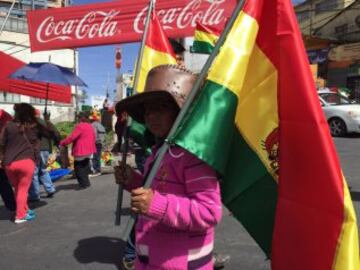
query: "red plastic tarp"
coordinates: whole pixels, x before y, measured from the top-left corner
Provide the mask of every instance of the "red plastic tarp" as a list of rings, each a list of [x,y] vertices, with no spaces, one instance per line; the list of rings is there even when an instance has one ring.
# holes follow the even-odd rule
[[[14,72],[18,69],[27,64],[5,53],[0,51],[0,92],[9,92],[28,96],[45,99],[46,97],[46,83],[39,83],[22,80],[11,79],[7,78]],[[65,103],[71,103],[71,90],[70,86],[65,86],[53,84],[49,84],[48,100],[50,100]]]

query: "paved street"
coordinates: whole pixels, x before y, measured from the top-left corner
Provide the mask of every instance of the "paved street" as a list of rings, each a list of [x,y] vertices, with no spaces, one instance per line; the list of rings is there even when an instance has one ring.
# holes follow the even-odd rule
[[[120,269],[119,264],[124,243],[120,238],[129,214],[128,202],[130,198],[126,192],[124,199],[124,214],[121,227],[114,226],[114,213],[117,189],[111,174],[91,179],[92,187],[86,190],[77,190],[76,180],[72,179],[56,182],[58,192],[52,200],[44,198],[42,203],[35,205],[38,217],[35,221],[24,224],[16,225],[10,220],[11,216],[0,201],[0,269],[9,270],[77,270],[86,269],[101,270]],[[216,252],[231,254],[231,260],[226,269],[237,270],[264,270],[271,269],[264,255],[253,241],[232,217],[225,213],[223,220],[217,230]],[[360,196],[360,136],[352,136],[335,140],[345,175],[350,186],[358,216],[360,212],[359,204]]]

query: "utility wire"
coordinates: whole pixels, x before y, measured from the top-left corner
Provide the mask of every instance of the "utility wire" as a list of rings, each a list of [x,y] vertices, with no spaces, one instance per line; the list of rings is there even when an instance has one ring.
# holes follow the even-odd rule
[[[310,26],[313,27],[315,23],[315,25],[317,25],[322,22],[326,21],[325,23],[321,25],[316,27],[317,28],[321,27],[325,24],[331,19],[337,15],[338,14],[332,14],[330,15],[325,17],[320,20],[317,21],[312,23],[312,25],[309,25],[311,24],[305,26],[301,28],[301,30],[305,30],[309,28]]]
[[[331,11],[341,11],[345,9],[350,10],[355,10],[360,9],[359,7],[348,7],[352,4],[355,3],[360,2],[359,0],[354,1],[352,0],[348,0],[343,2],[344,5],[348,4],[350,4],[342,8],[330,8],[335,5],[334,4],[324,5],[320,10],[315,8],[310,8],[302,10],[296,11],[295,9],[295,13],[301,13],[313,11],[318,11],[322,12]],[[340,4],[336,4],[337,6]],[[325,8],[328,7],[328,9]]]

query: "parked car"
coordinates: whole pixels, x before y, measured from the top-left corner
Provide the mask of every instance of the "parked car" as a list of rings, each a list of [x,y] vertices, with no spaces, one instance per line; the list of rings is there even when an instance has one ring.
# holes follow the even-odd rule
[[[330,128],[331,136],[342,136],[348,133],[360,133],[360,105],[352,102],[347,98],[337,93],[329,91],[319,91],[318,93],[321,105],[324,112]]]

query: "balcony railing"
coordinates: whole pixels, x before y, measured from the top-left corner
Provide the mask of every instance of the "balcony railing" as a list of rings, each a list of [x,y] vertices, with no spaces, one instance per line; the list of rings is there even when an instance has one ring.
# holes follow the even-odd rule
[[[22,33],[28,33],[28,27],[26,17],[17,17],[9,16],[5,24],[3,29],[4,31],[8,31]],[[6,14],[0,12],[0,26],[2,26],[6,18]]]

